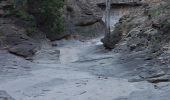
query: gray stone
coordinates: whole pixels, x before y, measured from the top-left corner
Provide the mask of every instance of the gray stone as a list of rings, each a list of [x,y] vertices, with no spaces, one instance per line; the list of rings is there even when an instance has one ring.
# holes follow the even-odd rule
[[[97,34],[103,34],[104,32],[104,26],[105,26],[103,22],[102,23],[103,12],[97,5],[92,2],[91,2],[88,0],[66,0],[66,5],[64,9],[65,9],[65,14],[64,14],[66,21],[65,23],[67,23],[65,27],[66,27],[66,29],[67,33],[72,34],[77,34],[81,36],[89,37],[93,36],[93,37]]]
[[[34,55],[36,51],[36,45],[32,44],[21,44],[14,46],[8,49],[10,53],[12,53],[19,56],[25,57],[29,57]]]
[[[155,83],[168,82],[170,82],[170,76],[168,75],[163,76],[154,78],[147,79],[148,82]]]
[[[156,69],[153,69],[149,68],[151,69],[148,68],[144,70],[139,74],[140,77],[145,79],[150,78],[155,78],[160,77],[165,75],[165,72],[160,69],[154,68]],[[147,67],[149,67],[148,65]]]
[[[26,57],[28,57],[33,56],[36,51],[37,47],[38,49],[37,41],[36,41],[33,39],[32,39],[26,35],[26,32],[24,28],[17,27],[16,25],[10,24],[5,24],[2,26],[0,26],[0,33],[2,34],[3,40],[2,38],[3,44],[3,46],[8,49],[9,52],[15,54],[19,56]]]
[[[102,19],[103,15],[102,16],[102,11],[95,5],[91,3],[87,0],[67,0],[66,3],[67,1],[66,7],[67,5],[66,10],[67,12],[71,18],[71,19],[76,26],[84,26],[93,24]],[[68,9],[72,9],[71,11]]]

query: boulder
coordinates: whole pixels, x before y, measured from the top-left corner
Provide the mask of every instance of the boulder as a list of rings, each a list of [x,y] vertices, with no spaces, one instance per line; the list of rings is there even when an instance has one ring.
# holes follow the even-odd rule
[[[36,51],[36,45],[31,43],[32,44],[28,44],[24,43],[26,44],[19,44],[9,48],[8,51],[13,54],[24,57],[29,57],[34,55]]]
[[[66,20],[67,26],[66,24],[66,29],[68,33],[78,33],[79,35],[88,36],[90,36],[87,34],[93,35],[97,34],[101,34],[104,33],[104,23],[102,22],[103,12],[97,5],[92,2],[91,2],[88,0],[66,0],[65,13],[64,15]],[[100,29],[100,33],[99,31]]]
[[[113,49],[118,42],[122,39],[122,32],[123,34],[122,28],[119,23],[115,25],[115,30],[114,31],[110,33],[111,34],[106,36],[100,41],[102,41],[104,46],[108,49]]]
[[[38,47],[37,43],[38,42],[32,39],[28,36],[27,37],[25,29],[18,27],[12,24],[5,24],[2,26],[0,26],[0,31],[3,43],[2,44],[3,47],[5,48],[11,53],[18,55],[18,56],[27,57],[33,56],[33,55],[36,51]]]
[[[67,0],[66,3],[67,1],[66,8],[67,14],[70,14],[68,15],[72,18],[71,19],[76,26],[82,26],[91,25],[97,22],[102,19],[103,15],[102,16],[102,11],[95,5],[91,3],[86,0]]]

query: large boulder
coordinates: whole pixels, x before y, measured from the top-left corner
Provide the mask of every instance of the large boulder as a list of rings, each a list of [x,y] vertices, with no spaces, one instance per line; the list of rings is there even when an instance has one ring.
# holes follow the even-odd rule
[[[24,29],[13,24],[3,24],[3,26],[0,26],[1,40],[1,45],[2,47],[7,49],[11,53],[24,57],[29,57],[33,55],[36,51],[38,48],[37,42],[26,35],[26,33],[25,29]]]
[[[84,34],[86,35],[91,34],[95,35],[96,34],[100,34],[104,32],[104,23],[102,21],[103,14],[101,9],[95,4],[91,2],[88,1],[90,0],[66,0],[65,12],[64,16],[65,14],[66,23],[69,23],[66,26],[67,31],[73,33],[77,33],[81,35]]]
[[[101,41],[103,42],[104,47],[106,47],[108,49],[113,49],[118,42],[122,39],[122,32],[123,34],[122,25],[121,27],[120,23],[117,23],[115,26],[115,30],[108,35],[104,37]]]
[[[26,57],[33,56],[35,54],[36,50],[36,46],[34,44],[30,43],[31,44],[21,44],[14,46],[10,48],[9,47],[9,52],[19,56]]]
[[[76,26],[84,26],[93,24],[99,21],[103,17],[102,12],[97,6],[90,3],[86,0],[67,0],[66,7],[67,13],[69,13],[69,15],[71,18],[71,19]]]

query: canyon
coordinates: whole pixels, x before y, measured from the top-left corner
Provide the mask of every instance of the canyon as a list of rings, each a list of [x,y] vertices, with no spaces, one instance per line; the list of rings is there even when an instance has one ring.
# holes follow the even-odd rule
[[[51,3],[47,2],[44,4],[40,1],[28,0],[28,4],[25,4],[19,0],[12,2],[9,0],[2,0],[0,3],[0,83],[0,100],[169,100],[170,86],[170,54],[169,35],[170,31],[169,2],[168,0],[111,0],[110,21],[110,34],[106,36],[105,9],[106,7],[105,0],[64,0],[64,5],[59,10],[64,20],[63,23],[64,31],[60,34],[53,34],[49,36],[50,32],[52,32],[51,27],[55,28],[56,23],[50,27],[46,27],[54,22],[45,17],[43,10],[47,9],[51,11],[56,8],[51,9],[56,2]],[[55,18],[55,14],[49,13],[49,18]],[[20,8],[20,4],[24,4],[24,9],[21,5],[22,11]],[[46,25],[46,20],[52,21]],[[18,9],[20,12],[12,11]]]

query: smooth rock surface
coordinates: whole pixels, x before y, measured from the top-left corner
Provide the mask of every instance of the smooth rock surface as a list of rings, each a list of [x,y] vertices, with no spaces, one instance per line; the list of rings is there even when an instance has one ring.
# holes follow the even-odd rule
[[[146,82],[141,82],[143,81],[133,83],[129,82],[128,83],[128,79],[138,75],[138,73],[134,73],[136,66],[129,66],[124,63],[120,64],[120,54],[113,53],[108,51],[103,48],[99,37],[99,39],[90,40],[89,42],[82,42],[75,40],[64,40],[57,42],[59,47],[51,47],[46,44],[43,47],[41,51],[37,53],[35,57],[32,62],[28,62],[30,69],[25,72],[21,70],[19,71],[26,74],[19,74],[18,72],[17,76],[10,75],[12,74],[8,72],[8,75],[0,75],[0,89],[8,92],[14,99],[18,100],[79,100],[105,100],[103,99],[110,100],[140,100],[139,96],[143,99],[149,100],[150,97],[157,100],[168,100],[165,98],[169,98],[168,92],[169,88],[170,90],[168,82],[167,84],[160,83],[156,86],[150,83]],[[51,59],[59,54],[54,55],[55,50],[61,50],[59,55],[59,59]],[[21,59],[16,61],[17,62],[21,62]],[[15,68],[20,68],[16,66]]]

